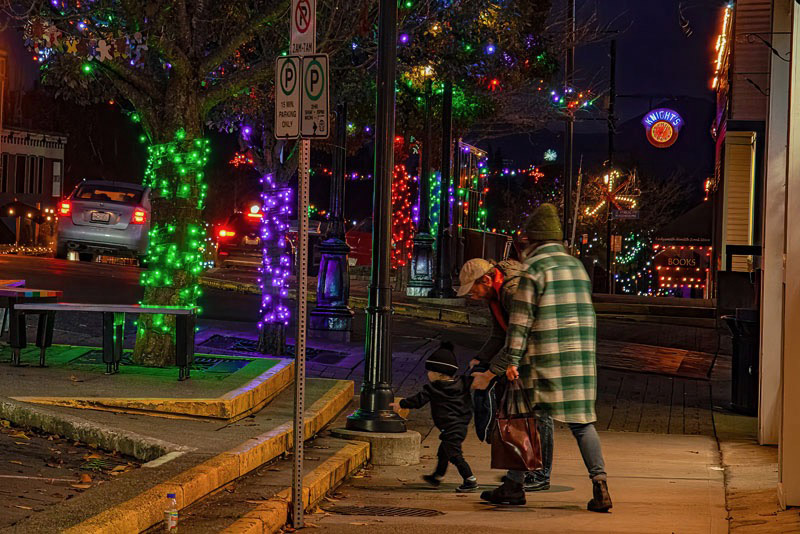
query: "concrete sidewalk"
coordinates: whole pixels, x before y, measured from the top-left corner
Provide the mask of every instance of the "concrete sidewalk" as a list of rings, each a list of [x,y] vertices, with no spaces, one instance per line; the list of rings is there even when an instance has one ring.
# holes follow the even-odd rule
[[[728,531],[726,516],[723,471],[715,440],[706,436],[663,435],[634,433],[600,432],[614,505],[611,514],[597,514],[586,511],[586,503],[591,497],[591,485],[574,439],[565,427],[556,430],[556,450],[551,490],[544,492],[527,494],[528,504],[522,507],[494,506],[479,502],[479,494],[456,494],[453,489],[460,481],[457,473],[451,468],[442,487],[431,490],[419,477],[434,470],[438,433],[434,431],[424,440],[422,464],[412,467],[386,467],[372,469],[369,478],[357,479],[341,489],[336,502],[322,503],[323,513],[308,518],[324,532],[401,532],[405,534],[429,532],[462,534],[467,529],[471,532],[533,532],[638,533],[723,533]],[[465,456],[475,472],[482,489],[495,487],[502,472],[489,470],[489,446],[479,442],[471,430],[465,446]],[[443,514],[433,517],[388,517],[341,515],[334,512],[340,506],[382,506],[436,510]]]

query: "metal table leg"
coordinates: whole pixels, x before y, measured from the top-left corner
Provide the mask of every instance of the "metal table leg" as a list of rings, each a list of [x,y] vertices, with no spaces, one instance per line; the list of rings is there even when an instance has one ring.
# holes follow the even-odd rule
[[[190,378],[190,366],[194,359],[195,329],[195,325],[196,319],[195,315],[178,315],[176,318],[176,364],[179,368],[179,380],[185,380]]]
[[[36,346],[40,348],[40,356],[39,367],[45,367],[46,349],[52,345],[53,333],[54,328],[55,312],[51,311],[39,313],[39,318],[37,332]]]
[[[122,358],[124,333],[125,314],[120,312],[102,312],[103,322],[103,361],[106,365],[106,374],[113,374],[119,371],[119,364]]]
[[[20,362],[21,350],[27,347],[25,313],[15,309],[15,305],[18,299],[11,297],[9,300],[9,306],[11,311],[10,315],[9,342],[12,352],[12,365],[19,366]]]

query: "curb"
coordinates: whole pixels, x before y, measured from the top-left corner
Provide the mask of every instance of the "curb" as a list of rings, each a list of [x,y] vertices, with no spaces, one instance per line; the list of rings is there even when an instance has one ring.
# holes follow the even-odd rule
[[[179,509],[183,509],[221,487],[286,452],[293,446],[293,423],[289,421],[279,427],[247,441],[232,449],[222,453],[162,483],[148,489],[132,499],[128,500],[63,531],[66,534],[113,534],[144,531],[163,520],[163,501],[165,493],[175,493]],[[352,401],[354,386],[352,381],[330,380],[335,385],[309,408],[305,422],[305,435],[310,437],[316,434]]]
[[[393,303],[393,314],[400,316],[470,325],[489,326],[490,322],[488,317],[465,311],[406,303]],[[261,291],[254,283],[226,281],[200,276],[200,285],[209,288],[251,294],[260,295]],[[348,303],[351,308],[358,309],[365,309],[368,305],[368,299],[364,297],[351,296]],[[316,303],[316,292],[310,289],[307,294],[309,302]],[[296,295],[296,291],[289,291],[290,298]]]
[[[15,425],[27,428],[36,428],[48,433],[63,436],[78,441],[95,444],[102,449],[111,451],[115,450],[121,453],[146,462],[154,460],[172,452],[187,451],[184,447],[153,438],[140,435],[132,432],[104,427],[95,423],[75,417],[63,414],[52,414],[41,410],[11,402],[0,400],[0,418],[11,421]]]
[[[163,417],[184,418],[202,418],[221,419],[230,422],[242,418],[266,405],[294,381],[294,360],[280,360],[271,368],[242,386],[217,398],[205,399],[159,398],[130,398],[108,397],[80,398],[54,397],[11,397],[16,401],[51,406],[57,406],[81,409],[89,409]]]
[[[333,489],[367,463],[370,457],[370,445],[365,442],[351,442],[303,478],[303,505],[305,510],[310,510],[323,499],[327,492]],[[290,518],[291,488],[289,487],[278,493],[276,497],[258,506],[240,518],[222,532],[226,534],[272,534],[281,530]]]

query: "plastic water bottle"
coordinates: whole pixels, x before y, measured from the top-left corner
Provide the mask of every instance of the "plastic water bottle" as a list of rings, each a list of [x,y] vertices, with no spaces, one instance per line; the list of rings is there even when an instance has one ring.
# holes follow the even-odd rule
[[[165,529],[166,532],[175,533],[178,531],[178,506],[175,493],[168,493],[167,498],[169,500],[167,509],[164,511]]]

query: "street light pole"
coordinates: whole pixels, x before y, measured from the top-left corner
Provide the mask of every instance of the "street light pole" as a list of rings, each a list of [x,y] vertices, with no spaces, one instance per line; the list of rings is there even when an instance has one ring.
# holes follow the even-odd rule
[[[420,173],[420,200],[419,221],[415,235],[410,277],[406,291],[407,296],[427,297],[434,287],[433,276],[433,244],[435,240],[430,234],[430,186],[431,168],[430,164],[431,140],[431,100],[432,84],[430,80],[426,80],[425,87],[425,110]]]
[[[452,82],[446,81],[444,87],[442,117],[442,149],[439,223],[438,227],[436,257],[437,255],[435,286],[430,296],[441,298],[455,298],[455,292],[452,287],[451,262],[450,197],[449,187],[451,173],[452,145],[452,117],[453,87]]]
[[[397,26],[397,0],[380,0],[378,43],[377,109],[373,209],[372,262],[367,311],[367,326],[364,376],[360,396],[360,408],[347,419],[346,429],[359,431],[399,433],[406,430],[405,421],[389,407],[394,398],[391,387],[392,373],[392,356],[390,330],[392,307],[390,276],[391,216],[391,189],[394,161],[396,54]]]
[[[569,238],[569,232],[571,211],[570,206],[572,200],[573,182],[573,163],[574,115],[570,111],[566,120],[565,131],[564,187],[563,217],[563,238],[566,242]],[[574,79],[575,59],[576,19],[575,0],[568,0],[567,9],[567,23],[569,34],[568,48],[566,52],[565,79],[565,92],[573,88]]]
[[[337,341],[350,342],[354,312],[348,305],[350,290],[349,267],[347,257],[351,248],[345,243],[344,210],[344,179],[347,137],[347,103],[343,102],[336,107],[336,139],[333,151],[333,170],[330,193],[330,221],[326,237],[319,247],[321,258],[317,280],[316,309],[310,313],[309,333],[313,336]]]

